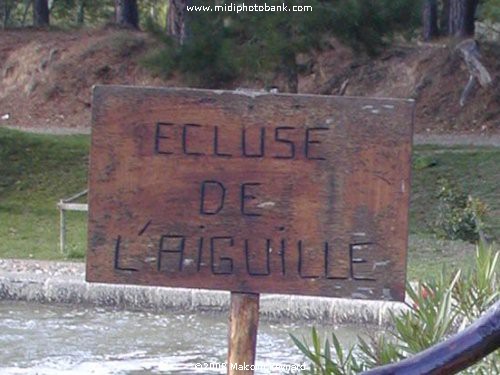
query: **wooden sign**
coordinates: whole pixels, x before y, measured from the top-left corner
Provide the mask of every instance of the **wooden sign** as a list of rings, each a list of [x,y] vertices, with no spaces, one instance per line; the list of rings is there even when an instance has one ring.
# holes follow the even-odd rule
[[[215,289],[251,293],[280,293],[370,299],[404,300],[411,154],[413,101],[402,100],[198,90],[99,86],[94,89],[89,201],[89,249],[87,259],[87,281]]]

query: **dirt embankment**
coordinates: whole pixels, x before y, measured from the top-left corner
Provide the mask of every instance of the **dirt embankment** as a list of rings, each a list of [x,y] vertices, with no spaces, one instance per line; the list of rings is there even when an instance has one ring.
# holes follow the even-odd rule
[[[154,77],[139,64],[140,60],[153,45],[154,41],[145,33],[108,29],[100,30],[83,30],[71,32],[51,31],[0,31],[0,117],[4,115],[4,121],[0,120],[0,125],[14,125],[24,127],[40,127],[51,126],[77,128],[90,127],[91,87],[96,84],[158,85],[168,85],[168,83]]]
[[[87,128],[90,123],[90,89],[95,84],[119,84],[161,86],[185,86],[180,78],[165,80],[153,75],[140,64],[141,59],[153,48],[159,48],[158,44],[146,33],[109,29],[64,32],[26,30],[0,31],[0,126]],[[482,61],[494,79],[490,88],[476,88],[463,108],[459,104],[459,97],[469,77],[468,72],[460,56],[450,44],[402,45],[393,47],[374,60],[357,56],[336,41],[332,41],[328,49],[306,56],[299,56],[301,74],[299,80],[299,91],[303,93],[415,98],[417,103],[415,122],[415,131],[419,134],[431,133],[500,134],[500,45],[482,44]],[[258,83],[252,83],[253,88],[260,88]]]

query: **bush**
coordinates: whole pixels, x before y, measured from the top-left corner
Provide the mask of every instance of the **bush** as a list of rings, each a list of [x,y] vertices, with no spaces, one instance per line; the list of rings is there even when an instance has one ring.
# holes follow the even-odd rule
[[[440,187],[438,193],[437,218],[435,222],[434,232],[440,237],[445,239],[454,240],[458,239],[474,243],[480,240],[481,234],[484,230],[484,220],[488,211],[486,204],[482,202],[479,198],[475,198],[462,192],[458,187],[454,186],[446,179],[439,180]]]
[[[437,280],[420,283],[416,286],[408,285],[408,294],[412,301],[408,306],[408,310],[392,316],[393,330],[386,336],[380,334],[372,337],[368,340],[359,339],[359,344],[346,351],[340,346],[334,332],[331,337],[332,347],[328,338],[322,341],[314,327],[312,331],[312,348],[305,341],[292,336],[292,340],[310,362],[309,369],[303,372],[304,374],[341,375],[353,374],[409,357],[445,339],[478,318],[499,298],[497,265],[500,253],[483,245],[477,247],[475,268],[465,275],[458,271],[452,278],[447,278],[444,271]],[[500,360],[500,351],[496,351],[462,373],[471,374],[489,374],[498,373]]]
[[[140,64],[154,74],[161,77],[165,79],[169,78],[177,68],[178,63],[177,61],[178,57],[174,46],[166,46],[160,49],[155,49],[149,52],[146,56],[141,59]]]
[[[178,68],[192,84],[210,88],[216,88],[221,84],[228,82],[236,78],[239,73],[238,57],[239,53],[236,38],[232,38],[227,34],[231,31],[223,25],[223,19],[202,14],[199,17],[199,22],[193,22],[190,24],[192,36],[189,41],[179,48]]]
[[[493,23],[497,23],[500,22],[500,0],[484,0],[479,6],[479,17],[484,20],[489,21]]]
[[[420,24],[421,5],[419,1],[395,0],[380,0],[376,1],[362,0],[341,0],[334,2],[334,14],[332,28],[333,34],[338,37],[355,50],[360,51],[365,51],[371,55],[376,54],[386,43],[396,31],[411,35]]]

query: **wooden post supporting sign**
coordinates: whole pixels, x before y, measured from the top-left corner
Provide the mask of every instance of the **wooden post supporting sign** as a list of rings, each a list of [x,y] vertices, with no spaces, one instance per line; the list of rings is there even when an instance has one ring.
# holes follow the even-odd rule
[[[247,363],[254,362],[260,293],[277,293],[364,299],[404,300],[412,133],[413,102],[408,100],[276,94],[202,90],[97,86],[93,94],[92,140],[89,182],[89,239],[86,280],[94,282],[231,290],[229,365]]]
[[[247,293],[231,292],[229,327],[228,354],[228,374],[233,375],[248,375],[254,373],[252,366],[255,364],[256,350],[256,344],[258,328],[259,314],[259,294],[253,293]]]

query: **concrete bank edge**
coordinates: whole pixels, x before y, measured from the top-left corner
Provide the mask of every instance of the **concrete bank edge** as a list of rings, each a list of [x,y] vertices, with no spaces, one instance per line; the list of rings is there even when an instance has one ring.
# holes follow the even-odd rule
[[[168,309],[176,309],[186,311],[202,311],[227,312],[229,304],[229,292],[193,289],[153,287],[86,283],[81,276],[51,276],[29,273],[11,272],[0,272],[0,300],[12,300],[42,303],[76,304],[120,308],[128,310],[147,310],[162,311]],[[260,301],[260,311],[262,319],[270,321],[286,320],[318,322],[325,322],[333,324],[340,324],[344,323],[378,325],[385,326],[390,325],[390,311],[397,312],[406,308],[405,304],[394,302],[354,300],[290,295],[276,295],[262,294]]]

